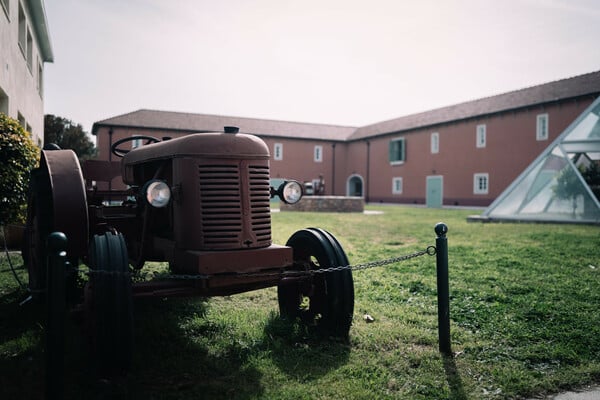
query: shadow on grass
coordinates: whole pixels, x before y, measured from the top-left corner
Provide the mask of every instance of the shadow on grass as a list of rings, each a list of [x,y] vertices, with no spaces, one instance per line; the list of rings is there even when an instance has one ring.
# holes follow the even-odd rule
[[[450,398],[456,400],[466,400],[467,396],[464,390],[462,380],[455,363],[454,357],[451,355],[449,356],[443,356],[444,369],[446,374],[446,378],[449,386],[450,392]]]
[[[42,324],[44,316],[44,310],[39,304],[27,303],[21,306],[19,304],[26,296],[26,291],[16,289],[0,297],[0,398],[6,399],[11,398],[40,398],[43,388],[44,361],[43,356],[43,339],[44,329]]]
[[[203,315],[207,306],[203,301],[153,299],[135,299],[135,329],[133,366],[126,376],[109,380],[99,379],[94,375],[86,338],[81,324],[70,317],[66,322],[64,384],[64,399],[244,399],[261,397],[262,391],[260,371],[246,365],[244,357],[214,354],[207,346],[200,343],[182,327],[182,319],[189,315]],[[43,305],[30,304],[18,306],[24,292],[16,291],[0,297],[0,398],[43,398],[45,381],[44,336],[45,309]],[[213,332],[217,335],[225,332]]]
[[[203,300],[150,298],[134,300],[135,342],[133,365],[127,376],[110,380],[96,378],[93,372],[93,361],[89,356],[87,340],[80,322],[71,318],[66,321],[64,384],[65,399],[249,399],[263,397],[262,373],[251,359],[265,353],[283,373],[304,382],[310,382],[347,363],[351,351],[348,343],[325,337],[299,323],[282,320],[274,312],[267,322],[262,339],[253,343],[242,343],[239,335],[232,334],[230,324],[204,318],[208,304]],[[16,290],[0,297],[0,398],[43,398],[45,380],[44,337],[45,306],[31,303],[19,306],[25,292]]]
[[[270,353],[274,362],[282,372],[301,381],[308,381],[316,379],[337,368],[347,363],[350,355],[350,345],[345,341],[328,337],[317,331],[297,321],[292,321],[280,318],[276,313],[272,313],[265,328],[265,339],[270,349]]]
[[[186,329],[184,321],[195,316],[203,317],[206,312],[206,302],[187,299],[171,299],[167,300],[153,298],[135,300],[135,344],[133,365],[132,370],[127,377],[109,382],[104,381],[94,382],[91,394],[99,391],[103,394],[95,399],[135,398],[154,399],[246,399],[259,397],[264,392],[260,382],[261,374],[257,369],[247,366],[245,357],[234,350],[226,354],[213,352],[201,339],[204,332]],[[214,328],[210,335],[225,336],[227,327],[216,324],[207,324]]]

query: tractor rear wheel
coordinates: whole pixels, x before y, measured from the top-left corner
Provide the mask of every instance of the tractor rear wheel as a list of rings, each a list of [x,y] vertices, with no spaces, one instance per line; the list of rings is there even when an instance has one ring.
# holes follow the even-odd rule
[[[28,211],[22,253],[25,264],[28,270],[29,284],[29,289],[32,295],[36,299],[40,299],[44,298],[47,285],[46,279],[47,237],[53,230],[53,224],[52,201],[50,181],[47,172],[39,168],[31,171],[28,201]]]
[[[86,285],[85,292],[86,324],[90,334],[92,355],[94,357],[98,375],[103,376],[116,376],[124,374],[129,369],[132,357],[133,337],[133,320],[132,287],[126,244],[122,235],[109,232],[102,235],[95,235],[90,243],[89,256],[90,278]]]
[[[315,274],[305,280],[282,283],[278,287],[278,298],[280,315],[285,318],[299,318],[308,325],[316,326],[328,335],[340,338],[347,338],[352,321],[354,305],[354,289],[351,269],[342,269],[335,271]],[[341,246],[334,236],[324,230],[315,228],[309,228],[294,233],[286,244],[293,248],[294,262],[299,268],[305,271],[349,265],[347,257]]]

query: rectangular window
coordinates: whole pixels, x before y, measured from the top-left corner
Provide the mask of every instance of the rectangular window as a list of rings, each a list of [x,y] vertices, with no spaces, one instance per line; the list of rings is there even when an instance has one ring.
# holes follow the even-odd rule
[[[274,146],[274,160],[282,160],[283,158],[283,147],[282,143],[275,143]]]
[[[431,133],[431,152],[432,154],[436,154],[439,153],[439,133],[435,132],[433,133]]]
[[[402,194],[403,190],[403,178],[401,177],[394,177],[392,181],[392,194]]]
[[[314,161],[317,162],[322,162],[323,158],[323,153],[322,155],[323,149],[321,145],[318,145],[314,147]]]
[[[0,3],[2,7],[3,8],[7,18],[10,20],[9,0],[0,0]]]
[[[26,125],[26,121],[24,116],[19,112],[18,111],[17,119],[21,126],[25,129]]]
[[[548,115],[547,113],[545,114],[541,114],[537,115],[536,130],[536,140],[541,141],[547,140],[549,135],[548,122]]]
[[[32,72],[33,54],[33,42],[30,30],[28,28],[27,30],[27,48],[26,52],[27,56],[26,55],[26,60],[29,71]]]
[[[477,125],[476,132],[476,147],[478,148],[482,148],[486,147],[486,125],[484,124],[479,124],[481,125]]]
[[[404,138],[398,138],[392,139],[389,143],[389,162],[393,165],[401,164],[405,162],[406,158],[406,144]]]
[[[477,173],[475,174],[474,175],[474,186],[473,193],[476,194],[488,194],[489,184],[489,174],[485,173]]]
[[[23,9],[22,4],[19,3],[18,16],[18,44],[24,57],[26,57],[26,37],[27,33],[26,20],[25,13]]]
[[[41,97],[43,98],[43,65],[39,59],[38,57],[38,66],[37,85],[37,89]]]
[[[9,111],[9,99],[4,91],[0,86],[0,112],[8,115]]]

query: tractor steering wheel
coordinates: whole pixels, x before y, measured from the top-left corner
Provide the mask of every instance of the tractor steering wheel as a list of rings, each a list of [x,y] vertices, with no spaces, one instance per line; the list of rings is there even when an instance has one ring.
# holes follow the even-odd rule
[[[119,140],[112,144],[110,149],[113,154],[118,157],[123,157],[131,150],[129,149],[119,148],[118,146],[124,143],[140,139],[144,139],[145,141],[144,145],[160,142],[158,138],[152,136],[140,135],[128,137]]]

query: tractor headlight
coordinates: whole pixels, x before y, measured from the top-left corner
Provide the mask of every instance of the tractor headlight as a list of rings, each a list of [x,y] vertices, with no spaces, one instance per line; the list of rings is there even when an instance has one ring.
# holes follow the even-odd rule
[[[287,181],[281,184],[277,191],[277,193],[281,200],[288,204],[295,204],[301,199],[303,192],[302,186],[299,182],[291,180],[293,181]]]
[[[171,191],[168,185],[164,181],[156,180],[152,180],[144,185],[143,194],[147,202],[152,206],[158,208],[162,208],[168,205],[171,198]]]

